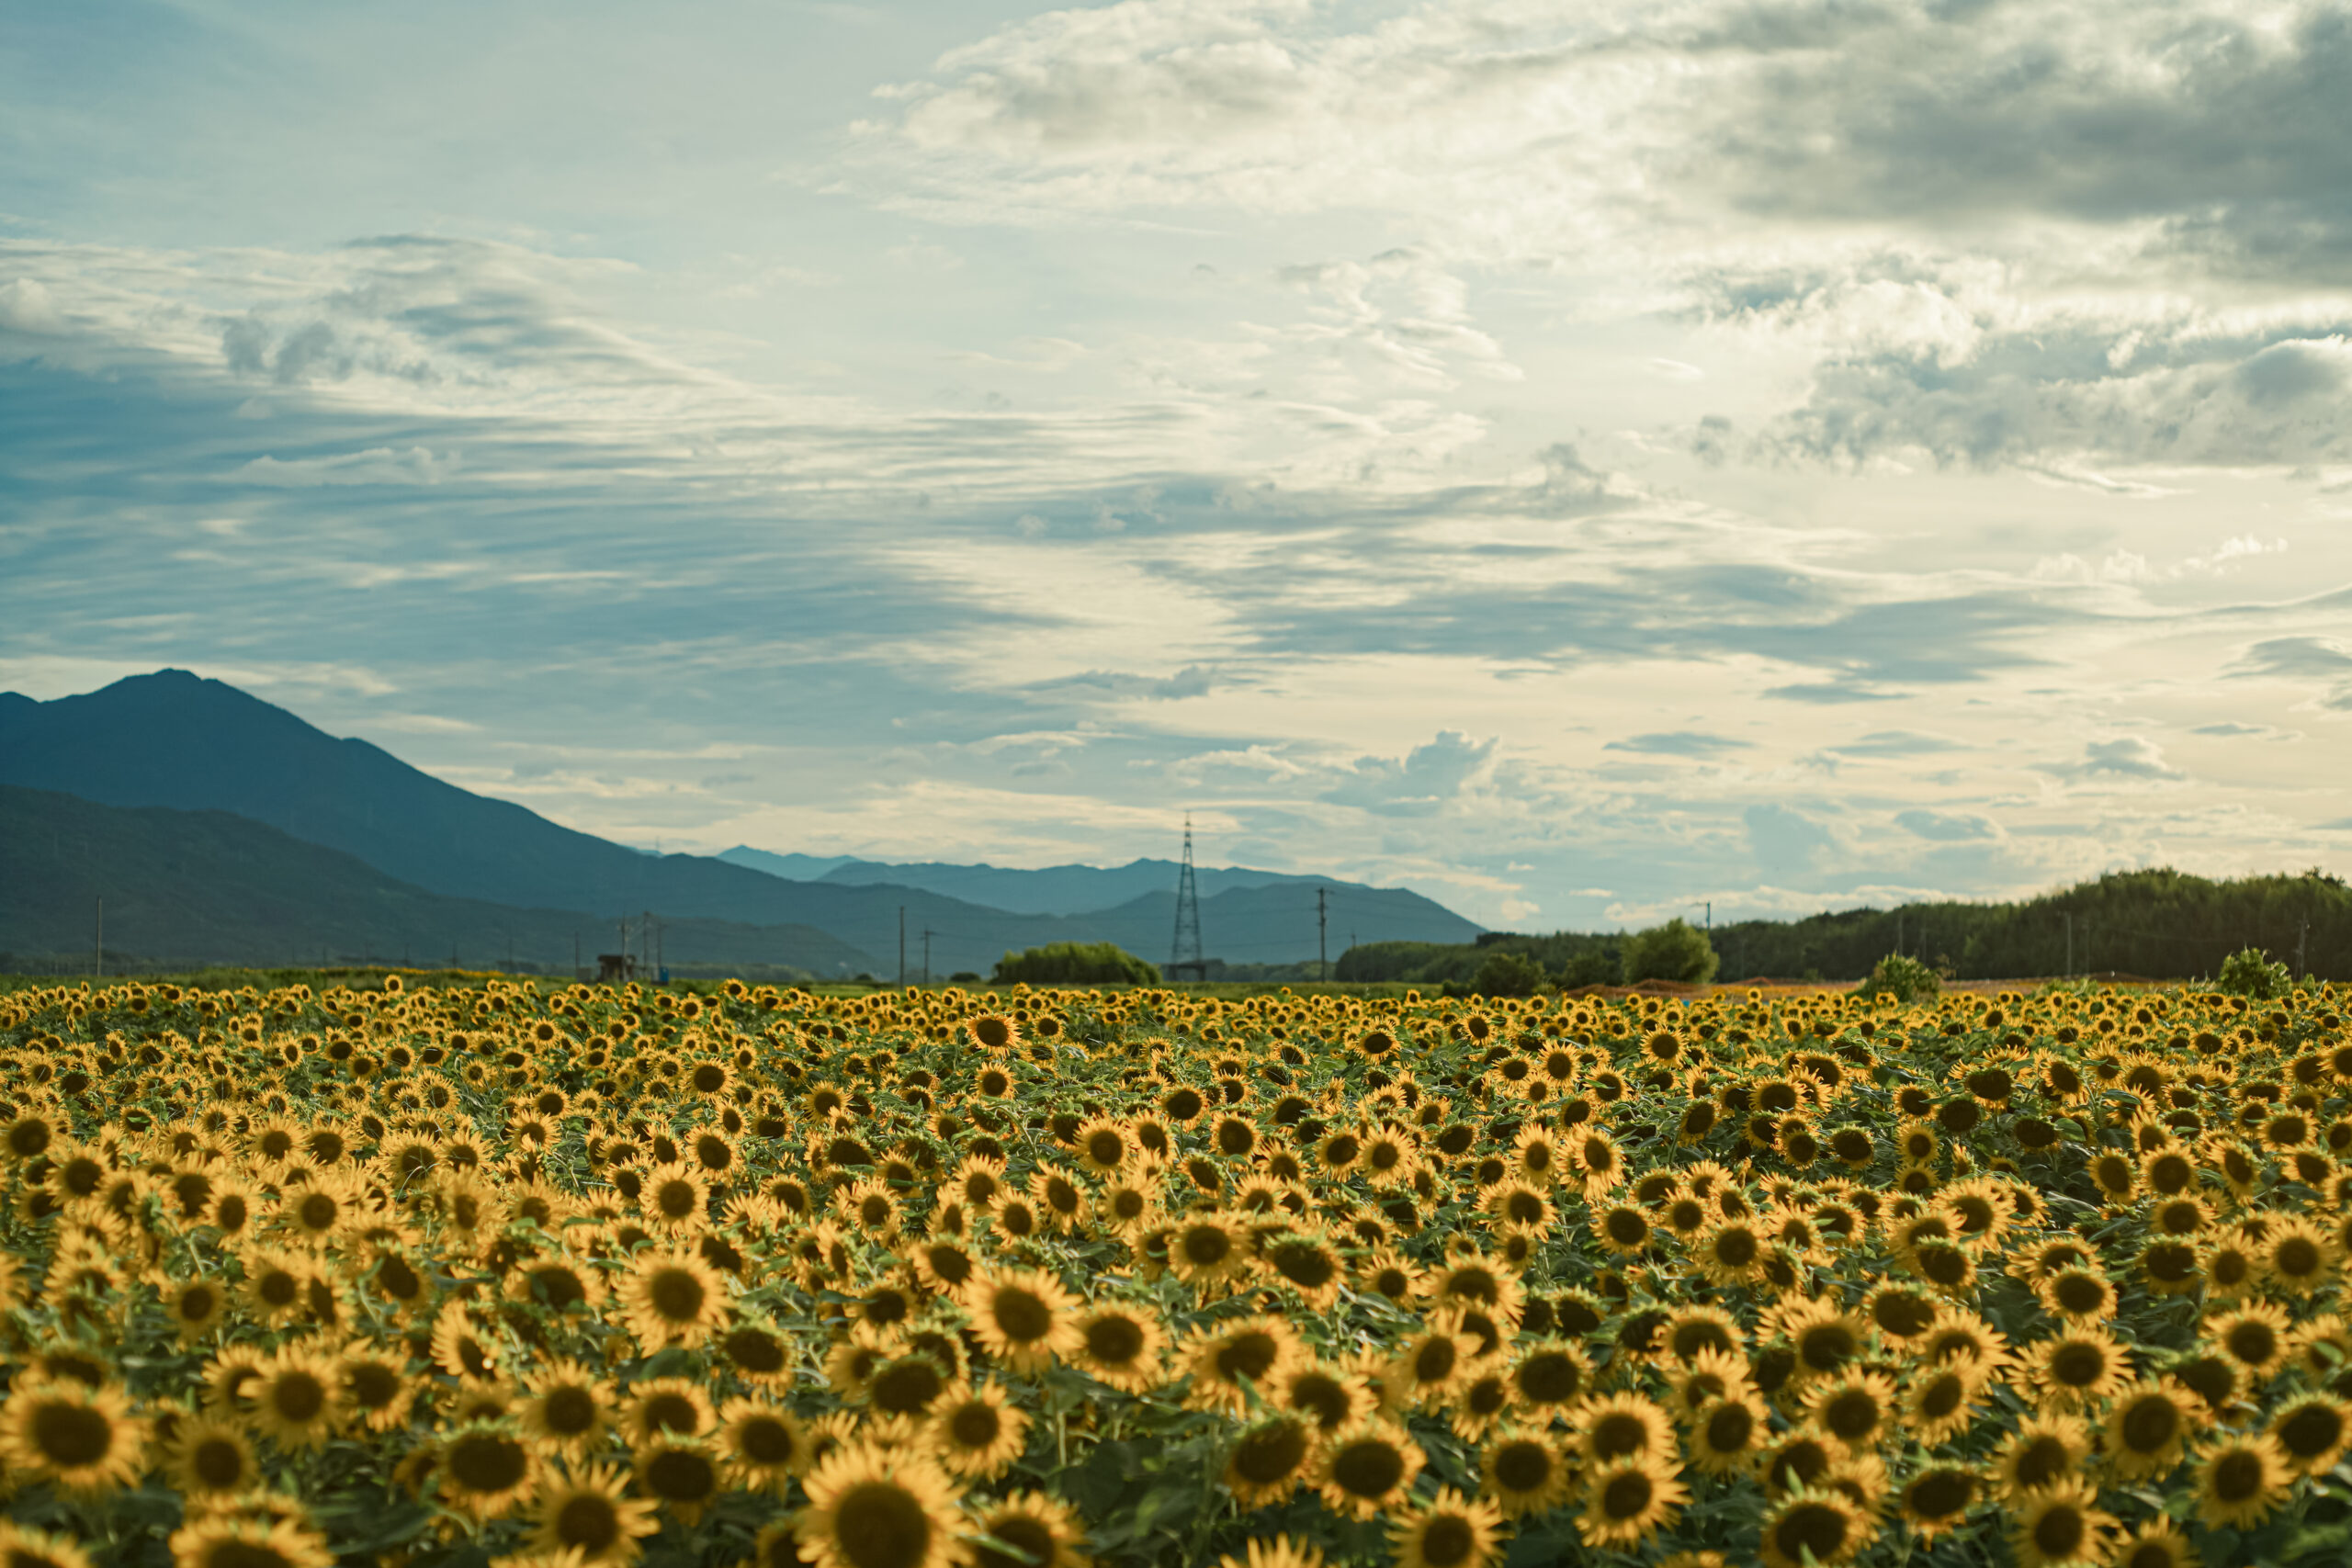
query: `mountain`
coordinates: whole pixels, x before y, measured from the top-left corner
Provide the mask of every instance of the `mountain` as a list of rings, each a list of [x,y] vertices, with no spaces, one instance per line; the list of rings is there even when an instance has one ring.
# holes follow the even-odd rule
[[[372,960],[489,968],[507,960],[562,971],[614,947],[618,931],[601,917],[559,910],[520,908],[434,894],[384,874],[354,856],[304,842],[260,823],[225,812],[107,807],[62,794],[0,785],[0,947],[18,962],[61,956],[86,962],[94,946],[96,899],[103,896],[106,947],[112,962],[275,964]],[[666,921],[662,953],[673,966],[786,966],[823,977],[878,969],[876,959],[806,925],[763,927],[704,919]]]
[[[1016,913],[1072,916],[1110,909],[1157,892],[1172,896],[1180,876],[1179,862],[1144,858],[1111,869],[1071,863],[1032,870],[937,863],[899,863],[778,854],[740,846],[721,852],[717,858],[792,878],[850,886],[894,885],[919,888]],[[1199,868],[1195,872],[1196,886],[1204,900],[1231,888],[1254,888],[1283,884],[1353,888],[1360,886],[1324,878],[1242,868]]]
[[[811,856],[796,852],[780,854],[744,846],[738,846],[719,853],[716,858],[790,880],[811,881],[820,879],[836,867],[857,863],[856,856]]]
[[[585,911],[606,923],[648,909],[673,922],[695,918],[752,927],[809,926],[871,957],[873,974],[896,975],[902,931],[909,972],[920,971],[928,931],[931,972],[988,971],[1005,952],[1051,942],[1115,940],[1156,962],[1169,952],[1173,903],[1162,919],[1142,899],[1078,917],[1008,911],[942,892],[891,884],[792,880],[715,858],[679,854],[654,856],[559,826],[520,806],[475,795],[428,775],[364,740],[334,739],[288,712],[224,683],[176,670],[122,680],[97,692],[44,702],[0,693],[0,784],[62,793],[111,807],[226,811],[266,824],[296,840],[344,852],[394,880],[441,897],[523,908]],[[1317,955],[1313,918],[1299,915],[1297,882],[1204,896],[1202,924],[1209,956],[1245,962],[1298,961]],[[1465,940],[1476,928],[1418,895],[1391,891],[1363,906],[1352,927],[1363,940]],[[1226,951],[1227,935],[1262,952]]]

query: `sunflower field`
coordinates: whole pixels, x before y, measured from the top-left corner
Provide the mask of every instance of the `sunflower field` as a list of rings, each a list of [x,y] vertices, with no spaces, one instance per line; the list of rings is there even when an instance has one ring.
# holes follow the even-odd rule
[[[630,987],[404,988],[397,975],[362,988],[202,991],[160,983],[23,990],[0,998],[0,1568],[325,1568],[326,1563],[971,1568],[1815,1564],[2321,1564],[2352,1561],[2352,1335],[2342,1270],[2352,1237],[2352,1042],[2328,987],[2261,1003],[2184,990],[1948,996],[1930,1008],[1843,994],[1571,995],[1508,1001],[955,988],[842,998],[732,983],[709,996]]]

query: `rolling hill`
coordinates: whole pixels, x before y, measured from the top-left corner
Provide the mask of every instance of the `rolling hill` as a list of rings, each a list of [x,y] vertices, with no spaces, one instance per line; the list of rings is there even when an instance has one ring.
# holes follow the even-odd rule
[[[1011,911],[928,888],[891,883],[789,879],[714,857],[651,855],[558,825],[519,806],[474,795],[430,776],[366,741],[332,738],[295,716],[222,682],[167,670],[48,703],[0,693],[0,784],[62,794],[116,807],[228,812],[355,859],[396,883],[441,897],[521,909],[583,912],[607,928],[620,916],[651,909],[672,924],[698,919],[750,928],[808,927],[870,959],[853,966],[895,975],[902,922],[910,969],[921,962],[922,932],[931,931],[931,972],[988,971],[1004,952],[1056,941],[1114,941],[1153,961],[1166,957],[1173,930],[1172,872],[1161,890],[1077,916]],[[1202,924],[1209,955],[1238,962],[1295,962],[1317,955],[1313,883],[1293,878],[1204,895]],[[1476,927],[1412,892],[1334,886],[1329,953],[1336,958],[1350,930],[1361,940],[1464,942]],[[0,894],[6,905],[46,906],[55,890],[17,883]]]
[[[560,971],[616,945],[616,927],[599,916],[445,897],[390,877],[350,854],[312,845],[231,812],[106,807],[59,793],[0,786],[0,950],[22,961],[62,956],[86,962],[93,945],[96,897],[104,896],[106,947],[115,962],[268,964],[368,961],[490,968],[509,959]],[[666,922],[662,953],[673,965],[781,965],[824,976],[879,969],[876,959],[814,928],[685,919]]]

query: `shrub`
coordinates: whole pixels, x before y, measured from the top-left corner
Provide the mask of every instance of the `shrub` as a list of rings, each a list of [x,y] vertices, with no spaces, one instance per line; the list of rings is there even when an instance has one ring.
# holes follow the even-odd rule
[[[1162,979],[1158,967],[1109,942],[1088,943],[1057,942],[1006,954],[994,968],[996,983],[1065,984],[1115,983],[1156,985]]]
[[[1481,964],[1469,986],[1473,994],[1491,998],[1531,998],[1545,984],[1546,976],[1542,967],[1521,953],[1498,951],[1488,954]]]
[[[1705,932],[1677,918],[1664,925],[1637,933],[1627,941],[1623,952],[1623,979],[1629,985],[1650,979],[1699,983],[1713,979],[1721,963]]]
[[[2216,984],[2221,991],[2258,1000],[2271,999],[2288,994],[2292,985],[2290,968],[2282,962],[2270,962],[2263,950],[2248,946],[2224,959]]]
[[[1621,972],[1621,957],[1613,952],[1605,949],[1582,952],[1568,958],[1563,965],[1560,982],[1563,987],[1571,988],[1593,986],[1603,986],[1615,983]]]
[[[1898,953],[1883,957],[1857,993],[1866,998],[1890,994],[1906,1005],[1918,1001],[1934,1001],[1940,993],[1940,980],[1937,973],[1921,960]]]

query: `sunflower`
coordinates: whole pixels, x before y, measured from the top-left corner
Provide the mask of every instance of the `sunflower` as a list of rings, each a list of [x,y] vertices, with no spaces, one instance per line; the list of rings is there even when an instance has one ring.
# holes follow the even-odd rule
[[[2074,1477],[2022,1495],[2010,1505],[2010,1542],[2018,1568],[2059,1568],[2063,1565],[2104,1562],[2109,1550],[2104,1538],[2119,1527],[2115,1517],[2096,1506],[2097,1490],[2089,1481]]]
[[[690,1529],[698,1523],[705,1509],[727,1492],[723,1465],[706,1439],[661,1435],[632,1448],[634,1480],[639,1494],[657,1501],[682,1524]]]
[[[2111,1561],[2119,1568],[2201,1568],[2202,1560],[2188,1539],[2181,1534],[2171,1519],[2158,1516],[2143,1523],[2119,1548]]]
[[[1623,1550],[1636,1546],[1661,1529],[1670,1529],[1690,1493],[1673,1475],[1671,1462],[1642,1457],[1611,1461],[1591,1471],[1585,1487],[1585,1506],[1576,1523],[1580,1536],[1588,1546]]]
[[[1293,1542],[1287,1535],[1277,1535],[1271,1540],[1252,1539],[1246,1543],[1245,1557],[1224,1554],[1219,1558],[1217,1568],[1324,1568],[1325,1559],[1321,1551],[1314,1546]]]
[[[1916,1370],[1903,1395],[1902,1420],[1920,1444],[1931,1449],[1954,1439],[1972,1424],[1978,1403],[1987,1386],[1985,1374],[1973,1363],[1960,1362],[1922,1367]]]
[[[963,1393],[936,1408],[928,1425],[925,1450],[952,1475],[981,1481],[1001,1474],[1023,1452],[1030,1416],[1011,1404],[1001,1387],[988,1382]]]
[[[770,1324],[747,1316],[739,1316],[736,1322],[718,1337],[717,1347],[734,1374],[756,1387],[787,1387],[793,1382],[800,1361],[797,1345]]]
[[[634,1449],[665,1437],[693,1438],[703,1435],[715,1424],[716,1416],[708,1397],[695,1381],[681,1378],[649,1379],[633,1384],[622,1406],[619,1428],[622,1438]]]
[[[1874,1534],[1865,1512],[1838,1490],[1799,1488],[1780,1500],[1766,1517],[1761,1538],[1761,1561],[1770,1568],[1836,1568],[1852,1559]]]
[[[694,1253],[648,1251],[632,1258],[616,1291],[625,1322],[648,1356],[673,1344],[696,1348],[726,1322],[727,1292],[719,1273]]]
[[[2287,1454],[2274,1436],[2225,1434],[2203,1450],[2197,1466],[2197,1489],[2200,1513],[2209,1529],[2251,1529],[2285,1501],[2295,1473]]]
[[[18,1484],[45,1482],[70,1495],[95,1497],[135,1483],[143,1470],[147,1424],[131,1416],[128,1394],[118,1385],[91,1386],[78,1382],[19,1382],[0,1409],[0,1457]]]
[[[529,1397],[518,1408],[523,1429],[536,1442],[574,1455],[589,1452],[603,1438],[614,1413],[610,1386],[589,1369],[571,1360],[560,1360],[534,1370],[524,1381]]]
[[[2229,1311],[2210,1316],[2202,1325],[2201,1338],[2256,1380],[2266,1379],[2274,1374],[2285,1361],[2293,1347],[2293,1325],[2285,1309],[2267,1301],[2250,1301]]]
[[[1710,1284],[1726,1288],[1753,1284],[1761,1278],[1768,1245],[1758,1226],[1745,1219],[1725,1219],[1711,1225],[1694,1239],[1688,1249],[1691,1259]]]
[[[2327,1393],[2309,1393],[2289,1401],[2274,1413],[2267,1434],[2276,1440],[2290,1467],[2301,1474],[2316,1475],[2332,1468],[2352,1440],[2352,1404]]]
[[[1574,1444],[1589,1466],[1599,1466],[1623,1460],[1648,1458],[1669,1462],[1677,1450],[1672,1427],[1665,1413],[1645,1396],[1637,1393],[1618,1393],[1589,1400],[1570,1413],[1571,1426],[1578,1432]]]
[[[1491,1500],[1502,1515],[1512,1519],[1550,1510],[1565,1499],[1574,1480],[1567,1458],[1543,1429],[1518,1430],[1504,1428],[1491,1437],[1481,1453],[1481,1496]]]
[[[1469,1375],[1471,1359],[1477,1350],[1477,1340],[1460,1330],[1460,1313],[1440,1313],[1423,1329],[1405,1337],[1390,1361],[1389,1382],[1404,1403],[1432,1407],[1443,1404]]]
[[[2280,1214],[2270,1216],[2270,1224],[2259,1246],[2258,1258],[2266,1277],[2278,1289],[2298,1297],[2310,1295],[2325,1284],[2335,1269],[2336,1248],[2335,1239],[2320,1226],[2299,1215]]]
[[[170,1536],[169,1546],[175,1568],[331,1568],[335,1560],[320,1533],[288,1519],[262,1521],[228,1515],[209,1515],[196,1518]]]
[[[989,1053],[1002,1054],[1016,1051],[1022,1043],[1023,1034],[1018,1023],[1012,1019],[1000,1014],[982,1013],[965,1021],[965,1035],[974,1044]]]
[[[1864,1320],[1854,1314],[1840,1311],[1834,1301],[1799,1299],[1775,1311],[1781,1332],[1788,1339],[1794,1357],[1793,1375],[1804,1381],[1835,1376],[1861,1353],[1865,1343]]]
[[[1359,1423],[1333,1436],[1323,1447],[1315,1472],[1322,1498],[1332,1511],[1358,1519],[1370,1519],[1395,1508],[1409,1490],[1424,1461],[1423,1452],[1400,1426],[1375,1420]]]
[[[1204,1326],[1181,1350],[1180,1360],[1192,1380],[1184,1403],[1193,1408],[1218,1410],[1238,1416],[1248,1409],[1254,1390],[1277,1384],[1284,1373],[1306,1359],[1307,1353],[1288,1323],[1278,1317],[1260,1315]]]
[[[1284,1286],[1297,1294],[1311,1312],[1328,1313],[1338,1301],[1347,1265],[1328,1238],[1311,1232],[1298,1232],[1276,1240],[1263,1250],[1263,1264]]]
[[[1041,1371],[1081,1343],[1070,1310],[1076,1301],[1052,1275],[1031,1269],[997,1269],[980,1273],[960,1292],[959,1303],[971,1316],[973,1330],[985,1348],[1014,1372]]]
[[[2104,1329],[2075,1327],[2026,1348],[2030,1381],[2045,1401],[2062,1406],[2099,1402],[2113,1396],[2130,1375],[2125,1352]]]
[[[2016,1430],[1999,1450],[1994,1461],[1995,1490],[2013,1503],[2025,1494],[2071,1479],[2092,1449],[2092,1435],[2084,1421],[2071,1414],[2047,1414],[2021,1416]]]
[[[254,1489],[262,1479],[250,1439],[239,1427],[209,1416],[181,1417],[164,1449],[164,1471],[175,1488],[190,1497],[236,1495]]]
[[[973,1568],[1091,1568],[1091,1560],[1080,1550],[1084,1529],[1069,1506],[1030,1490],[991,1502],[979,1513],[976,1531],[983,1540],[971,1543]],[[990,1541],[1002,1543],[1012,1551],[1001,1550]]]
[[[246,1388],[254,1424],[282,1449],[315,1449],[323,1446],[334,1430],[339,1381],[337,1364],[298,1343],[281,1347],[267,1368]]]
[[[1283,1502],[1308,1475],[1316,1460],[1320,1434],[1310,1417],[1286,1414],[1256,1424],[1240,1434],[1227,1458],[1223,1480],[1244,1508],[1253,1508]]]
[[[2119,1301],[2115,1286],[2094,1266],[2065,1269],[2042,1282],[2036,1291],[2046,1309],[2073,1325],[2112,1319]]]
[[[68,1538],[28,1529],[0,1519],[0,1560],[14,1568],[93,1568],[92,1562],[85,1549]]]
[[[501,1423],[478,1422],[460,1427],[441,1441],[435,1471],[444,1504],[480,1520],[500,1517],[513,1510],[536,1485],[542,1469],[529,1444]]]
[[[1848,1370],[1836,1377],[1813,1383],[1804,1395],[1804,1408],[1819,1429],[1841,1444],[1851,1456],[1873,1450],[1896,1419],[1897,1394],[1893,1381],[1882,1372]]]
[[[830,1455],[805,1478],[808,1503],[794,1528],[804,1551],[820,1568],[945,1568],[964,1556],[956,1540],[963,1523],[956,1510],[957,1494],[951,1479],[926,1458],[858,1443]]]
[[[463,1303],[453,1300],[447,1303],[436,1319],[430,1337],[431,1357],[439,1369],[452,1377],[487,1379],[494,1375],[498,1362],[497,1348],[482,1334]]]
[[[1163,1376],[1162,1353],[1166,1337],[1156,1314],[1137,1307],[1102,1302],[1079,1315],[1076,1325],[1078,1341],[1069,1355],[1070,1363],[1100,1382],[1130,1393],[1143,1393],[1157,1386]]]
[[[1541,1419],[1580,1400],[1589,1391],[1592,1376],[1590,1364],[1582,1348],[1570,1340],[1540,1339],[1521,1348],[1507,1377],[1516,1406],[1530,1416]]]
[[[2233,1227],[2207,1235],[2200,1247],[2199,1267],[2203,1292],[2210,1301],[2242,1295],[2253,1290],[2262,1276],[2262,1265],[2255,1242],[2240,1227]]]
[[[564,1479],[543,1481],[532,1503],[536,1527],[527,1539],[537,1551],[551,1553],[577,1552],[574,1562],[593,1565],[619,1565],[633,1562],[641,1555],[640,1541],[660,1529],[654,1503],[624,1496],[627,1473],[612,1467],[589,1465]]]
[[[1396,1568],[1487,1568],[1500,1554],[1503,1523],[1500,1512],[1490,1500],[1467,1498],[1452,1487],[1441,1487],[1430,1500],[1398,1512],[1390,1524],[1389,1536]]]
[[[1242,1271],[1250,1258],[1245,1248],[1245,1228],[1236,1218],[1213,1212],[1186,1215],[1178,1224],[1168,1244],[1168,1267],[1180,1279],[1198,1291],[1213,1287]]]
[[[1986,1489],[1982,1475],[1971,1465],[1936,1461],[1921,1470],[1901,1487],[1899,1500],[1903,1519],[1922,1540],[1931,1542],[1939,1535],[1961,1528],[1972,1509],[1984,1500]]]

